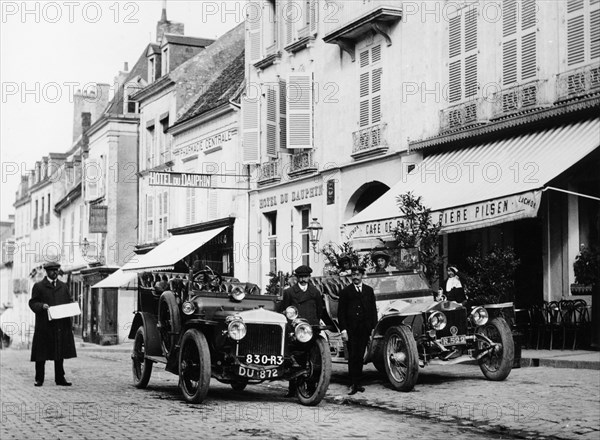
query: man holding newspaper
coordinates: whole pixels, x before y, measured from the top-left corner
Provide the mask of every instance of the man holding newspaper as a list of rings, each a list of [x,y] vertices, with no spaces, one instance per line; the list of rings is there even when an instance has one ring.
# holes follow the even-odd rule
[[[56,384],[62,386],[71,386],[71,383],[66,381],[63,366],[63,359],[76,357],[76,352],[71,319],[74,313],[68,310],[72,301],[67,285],[58,279],[60,264],[54,261],[47,261],[43,266],[46,272],[44,279],[34,284],[29,306],[35,314],[35,329],[32,346],[31,361],[36,363],[35,386],[43,386],[45,371],[45,360],[54,360],[55,380]],[[68,306],[57,307],[63,305]]]

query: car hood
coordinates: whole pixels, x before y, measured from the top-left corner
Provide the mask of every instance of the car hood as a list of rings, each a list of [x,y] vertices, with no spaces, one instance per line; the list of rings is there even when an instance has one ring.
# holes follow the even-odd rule
[[[417,315],[425,312],[429,312],[437,310],[442,311],[446,311],[458,309],[464,307],[460,304],[452,301],[446,301],[438,302],[434,300],[428,300],[415,302],[411,302],[402,300],[397,300],[392,302],[383,310],[382,315],[394,314],[409,315]]]
[[[247,323],[272,323],[283,324],[287,323],[287,319],[283,314],[264,309],[265,308],[259,308],[236,313]]]

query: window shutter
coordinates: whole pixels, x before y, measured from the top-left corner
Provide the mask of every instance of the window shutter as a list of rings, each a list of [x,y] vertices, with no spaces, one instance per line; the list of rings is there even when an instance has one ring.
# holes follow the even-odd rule
[[[287,103],[286,97],[287,91],[286,87],[287,87],[286,81],[280,79],[279,82],[279,144],[280,148],[287,148]]]
[[[254,98],[248,98],[245,94],[242,98],[242,111],[243,133],[243,164],[255,164],[259,162],[259,148],[260,144],[259,137],[259,118],[260,102],[258,97]]]
[[[507,41],[503,44],[503,85],[507,86],[517,81],[517,42],[516,38],[511,40]]]
[[[461,79],[461,68],[462,60],[457,60],[449,64],[449,101],[452,102],[460,101],[462,96]]]
[[[283,14],[285,33],[285,45],[287,46],[293,42],[294,18],[294,12],[295,10],[291,0],[287,0],[284,5],[284,14]]]
[[[271,157],[276,157],[277,153],[277,96],[276,91],[272,88],[267,89],[267,105],[266,132],[267,140],[266,138],[267,155]]]
[[[146,224],[147,230],[147,241],[150,242],[153,240],[153,233],[154,235],[153,226],[153,214],[154,210],[153,203],[153,196],[149,195],[147,197]]]
[[[382,68],[380,67],[372,70],[372,87],[371,110],[371,122],[374,124],[381,122],[381,86]]]
[[[312,148],[312,106],[313,102],[312,91],[312,73],[294,73],[289,75],[288,82],[289,86],[287,99],[288,109],[287,113],[288,119],[288,123],[287,130],[288,138],[287,142],[288,148],[297,149],[308,149]]]
[[[585,60],[584,47],[584,15],[580,15],[568,19],[567,24],[567,61],[569,66],[583,62]]]
[[[595,9],[597,10],[591,12],[590,17],[590,56],[592,60],[600,58],[600,9]],[[600,1],[596,1],[596,4],[600,3]]]
[[[477,55],[478,40],[477,36],[478,26],[478,11],[476,7],[473,7],[468,10],[464,16],[465,23],[464,28],[465,33],[464,38],[465,45],[464,49],[465,53],[464,70],[464,88],[465,98],[469,98],[475,96],[477,93],[478,68],[477,61],[478,53]]]
[[[536,60],[537,56],[536,49],[536,33],[534,32],[527,35],[522,38],[521,53],[521,79],[524,80],[535,78],[537,71]]]
[[[458,15],[450,19],[449,24],[449,57],[452,58],[461,55],[461,15]]]
[[[88,158],[85,162],[84,172],[85,192],[85,200],[89,201],[97,199],[99,195],[101,180],[101,166],[99,161],[95,158]],[[42,209],[44,208],[42,205]]]
[[[316,35],[317,31],[318,19],[318,0],[309,0],[309,20],[310,32],[312,35]]]
[[[261,28],[262,12],[261,3],[254,1],[248,2],[247,13],[249,47],[247,48],[247,52],[250,56],[250,61],[253,63],[262,59]]]
[[[508,86],[519,81],[525,81],[536,77],[537,73],[536,20],[536,0],[524,0],[520,3],[513,0],[504,1],[503,18],[503,41],[502,74],[503,85]]]

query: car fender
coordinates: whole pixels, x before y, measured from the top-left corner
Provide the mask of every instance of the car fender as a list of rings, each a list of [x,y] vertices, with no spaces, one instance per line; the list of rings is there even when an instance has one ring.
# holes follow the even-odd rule
[[[146,344],[145,351],[147,355],[154,356],[161,356],[163,355],[160,342],[160,337],[157,325],[157,317],[151,313],[145,312],[138,312],[135,316],[129,334],[129,340],[134,338],[138,328],[143,325],[146,333]]]

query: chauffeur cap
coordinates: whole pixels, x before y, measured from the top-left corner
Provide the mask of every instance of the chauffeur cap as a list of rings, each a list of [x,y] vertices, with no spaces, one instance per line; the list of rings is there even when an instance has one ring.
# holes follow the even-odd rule
[[[305,265],[301,265],[295,269],[295,275],[298,276],[310,276],[312,272],[312,270],[309,266]]]

